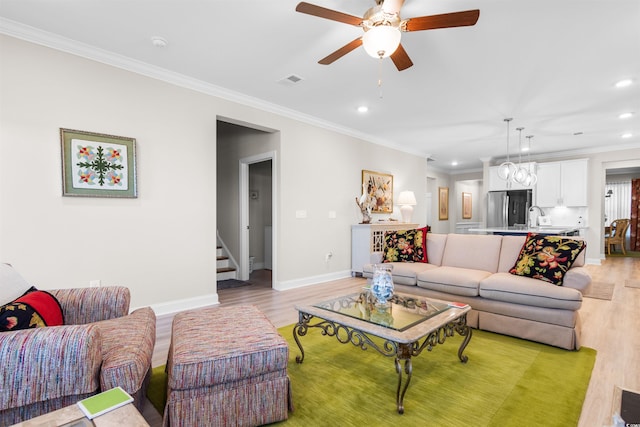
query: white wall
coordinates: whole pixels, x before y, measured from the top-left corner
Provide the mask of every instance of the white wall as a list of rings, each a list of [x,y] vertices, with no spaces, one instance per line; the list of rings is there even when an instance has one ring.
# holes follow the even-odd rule
[[[454,192],[450,175],[438,171],[433,169],[428,169],[428,190],[431,195],[432,201],[431,224],[431,231],[435,233],[449,233],[455,231],[455,205],[453,197]],[[447,220],[439,220],[439,187],[445,187],[449,188],[449,214]]]
[[[475,222],[473,223],[481,222],[481,211],[483,207],[482,200],[482,180],[462,180],[460,181],[455,181],[453,199],[455,208],[454,213],[456,222]],[[471,194],[472,215],[470,219],[464,219],[462,216],[463,212],[462,205],[462,193],[467,193]]]
[[[103,285],[120,284],[130,287],[133,307],[199,296],[205,302],[215,301],[215,222],[215,174],[209,173],[208,165],[215,162],[215,104],[209,97],[98,63],[0,35],[2,53],[0,87],[0,259],[11,263],[31,282],[42,289],[89,286],[89,280],[101,280]],[[137,138],[138,199],[61,197],[61,156],[59,128],[68,128]]]
[[[278,115],[186,89],[120,69],[5,36],[0,36],[2,55],[0,71],[0,260],[11,263],[29,280],[42,289],[87,286],[90,280],[100,279],[105,284],[124,284],[132,290],[132,306],[153,305],[160,313],[184,306],[215,302],[216,176],[211,166],[216,164],[216,117],[224,117],[280,132],[278,210],[277,227],[278,277],[274,278],[274,286],[282,289],[350,274],[350,226],[362,219],[354,200],[361,192],[361,169],[393,173],[395,194],[407,189],[426,195],[426,163],[424,159]],[[62,198],[59,131],[61,127],[137,138],[138,199]],[[425,203],[419,199],[414,218],[425,218]],[[296,210],[305,210],[308,216],[302,220],[295,217]],[[330,250],[335,255],[325,264],[325,254]],[[329,211],[336,211],[336,219],[327,218]],[[396,206],[395,218],[401,217]]]

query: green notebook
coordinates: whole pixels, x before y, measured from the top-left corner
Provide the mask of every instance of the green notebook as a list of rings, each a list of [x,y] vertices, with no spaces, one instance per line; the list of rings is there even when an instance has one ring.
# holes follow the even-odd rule
[[[90,397],[77,402],[78,405],[87,418],[92,419],[105,413],[127,404],[133,401],[133,398],[119,386],[114,388]]]

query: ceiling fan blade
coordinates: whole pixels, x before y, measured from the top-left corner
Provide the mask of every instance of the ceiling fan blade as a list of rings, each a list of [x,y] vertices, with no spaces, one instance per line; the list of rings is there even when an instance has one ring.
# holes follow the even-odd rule
[[[307,14],[323,18],[348,24],[358,26],[362,23],[362,18],[329,9],[304,2],[300,2],[296,7],[296,11]]]
[[[404,70],[412,66],[413,64],[407,53],[401,44],[400,44],[394,53],[390,57],[397,68],[399,72],[400,71]]]
[[[317,62],[320,64],[327,65],[332,63],[338,59],[362,45],[362,38],[360,37],[342,47],[337,50],[326,57]]]
[[[457,12],[435,15],[412,18],[408,19],[406,26],[406,31],[415,31],[464,26],[470,26],[475,25],[479,17],[480,11],[478,10],[468,10],[470,11]]]
[[[401,8],[402,8],[404,1],[405,0],[384,0],[383,4],[382,5],[382,10],[386,13],[392,14],[397,13],[399,13]]]

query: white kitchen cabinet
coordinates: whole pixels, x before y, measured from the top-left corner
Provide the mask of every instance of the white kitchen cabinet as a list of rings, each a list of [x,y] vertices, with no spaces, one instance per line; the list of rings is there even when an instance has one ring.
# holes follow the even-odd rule
[[[384,251],[384,235],[386,231],[406,230],[419,228],[419,224],[415,223],[387,222],[378,222],[370,224],[360,224],[352,225],[351,240],[351,246],[352,258],[351,263],[352,275],[361,275],[363,271],[363,266],[370,263],[371,253]]]
[[[588,163],[587,159],[572,160],[556,162],[542,163],[538,163],[538,179],[536,191],[536,204],[541,207],[550,207],[561,206],[572,207],[587,206],[587,193]]]
[[[525,189],[532,188],[516,183],[512,182],[510,183],[498,177],[498,172],[499,166],[493,166],[489,168],[489,180],[488,191],[497,191],[514,190]],[[536,163],[533,162],[529,163],[522,163],[522,167],[526,169],[531,168],[532,171],[536,172]],[[515,161],[516,166],[519,165]]]

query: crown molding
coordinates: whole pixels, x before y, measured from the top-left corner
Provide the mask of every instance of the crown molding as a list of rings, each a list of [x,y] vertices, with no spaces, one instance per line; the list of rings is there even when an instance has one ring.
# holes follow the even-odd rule
[[[408,149],[398,142],[384,139],[305,114],[261,99],[215,85],[155,66],[121,55],[29,26],[4,18],[0,17],[0,33],[19,39],[91,60],[211,96],[292,119],[402,152],[422,157],[429,157],[425,153],[417,150]],[[550,159],[621,150],[639,147],[637,143],[630,143],[621,145],[610,145],[589,149],[537,154],[530,156],[531,160]],[[437,165],[429,164],[431,168],[447,173],[452,174],[475,172],[482,169],[471,169],[457,171]],[[490,160],[497,162],[503,161],[502,157],[497,157]]]

